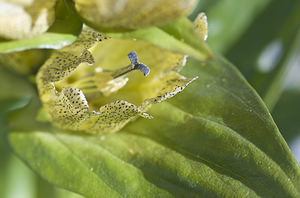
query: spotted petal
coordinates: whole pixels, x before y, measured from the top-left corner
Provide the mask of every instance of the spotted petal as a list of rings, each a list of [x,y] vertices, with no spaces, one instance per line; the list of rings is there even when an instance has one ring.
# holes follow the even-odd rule
[[[39,71],[37,78],[37,82],[41,98],[45,109],[51,122],[59,128],[77,131],[85,131],[91,133],[117,132],[129,122],[140,116],[147,118],[153,118],[145,112],[152,104],[159,103],[175,95],[183,90],[194,78],[187,79],[177,73],[184,64],[184,56],[180,54],[175,54],[159,48],[151,44],[140,41],[109,39],[104,35],[89,28],[85,28],[79,37],[73,44],[55,52],[46,62]],[[129,66],[122,69],[120,66],[128,64],[128,59],[125,53],[132,49],[137,51],[141,59],[144,63],[139,62],[135,51],[130,52],[128,56],[130,60]],[[154,71],[146,78],[141,76],[136,73],[127,74],[128,71],[139,70],[143,72],[145,76],[149,74],[150,69]]]

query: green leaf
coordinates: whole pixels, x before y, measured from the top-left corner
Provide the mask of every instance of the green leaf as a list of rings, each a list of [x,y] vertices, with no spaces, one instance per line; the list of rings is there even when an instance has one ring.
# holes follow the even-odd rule
[[[5,53],[7,52],[20,51],[28,49],[40,48],[43,49],[57,49],[62,48],[62,47],[72,43],[76,38],[77,37],[71,34],[66,34],[46,32],[41,35],[35,37],[30,39],[26,39],[9,41],[5,41],[0,43],[0,52]]]
[[[160,27],[153,27],[149,28],[141,29],[135,31],[123,33],[108,33],[108,35],[114,38],[129,39],[137,39],[146,41],[154,44],[164,49],[175,52],[189,55],[199,59],[199,60],[203,60],[212,57],[213,55],[209,48],[208,48],[206,44],[201,38],[194,28],[192,22],[185,18],[182,18],[172,22],[164,25]]]
[[[82,24],[79,18],[74,9],[74,7],[71,1],[63,1],[59,0],[56,6],[56,19],[53,25],[49,29],[48,31],[44,33],[31,38],[16,40],[4,40],[0,41],[0,53],[3,53],[16,51],[20,51],[28,49],[40,48],[45,49],[58,49],[70,44],[77,38],[77,34],[80,32]],[[66,2],[66,5],[63,3]]]
[[[27,105],[30,101],[33,91],[33,87],[26,82],[21,76],[17,76],[11,72],[0,66],[0,91],[1,89],[0,98],[0,114],[1,116],[9,111],[19,109]]]
[[[50,52],[50,50],[44,50],[32,49],[30,50],[20,51],[16,52],[4,53],[0,53],[0,65],[4,66],[10,70],[15,71],[15,72],[23,75],[27,75],[34,74],[36,71],[43,63],[48,57]]]
[[[199,75],[198,79],[177,96],[165,102],[153,106],[149,112],[155,117],[151,120],[139,119],[126,126],[121,132],[99,136],[88,135],[77,132],[64,132],[57,129],[36,127],[31,131],[12,128],[8,136],[12,148],[28,165],[49,181],[55,184],[88,197],[260,197],[299,197],[300,175],[300,169],[279,132],[263,102],[241,75],[233,66],[221,57],[205,62],[193,61],[185,67],[183,73],[187,76]]]
[[[12,158],[10,149],[7,143],[7,125],[6,127],[7,114],[24,107],[30,103],[31,97],[33,91],[31,86],[20,76],[17,76],[13,73],[7,70],[0,65],[0,128],[0,156],[1,161],[0,166],[0,173],[1,177],[0,186],[0,197],[15,197],[19,193],[23,195],[23,197],[28,197],[32,196],[32,184],[32,175],[28,174],[28,167],[26,170],[26,167],[18,161],[15,163],[16,159]],[[24,186],[18,185],[22,182],[18,182],[22,176],[27,182]],[[14,190],[18,187],[18,191]],[[18,177],[16,180],[16,175]]]
[[[3,113],[7,113],[7,112],[19,109],[25,107],[30,101],[30,97],[26,96],[28,97],[24,96],[26,97],[14,98],[5,99],[1,100],[0,98],[0,116]]]
[[[18,75],[8,70],[0,65],[0,91],[1,89],[0,96],[0,115],[1,133],[7,133],[7,120],[12,120],[11,124],[15,126],[23,125],[21,126],[24,127],[30,126],[35,115],[33,115],[35,112],[31,106],[37,107],[40,103],[36,97],[36,92],[33,86],[28,81],[24,76]],[[29,111],[24,112],[23,108],[29,110]]]

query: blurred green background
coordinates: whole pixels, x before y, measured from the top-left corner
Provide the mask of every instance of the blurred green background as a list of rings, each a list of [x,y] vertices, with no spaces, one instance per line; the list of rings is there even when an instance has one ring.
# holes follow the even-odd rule
[[[203,11],[208,15],[209,36],[207,41],[210,47],[216,51],[226,56],[242,73],[263,99],[268,107],[275,121],[283,136],[289,145],[291,150],[300,165],[300,79],[299,77],[300,67],[300,3],[296,0],[256,0],[252,1],[236,0],[213,0],[211,1],[200,1],[197,8],[190,17],[193,20],[199,11]]]
[[[201,0],[195,10],[190,16],[191,21],[195,18],[199,12],[205,12],[208,18],[209,30],[208,43],[211,48],[221,54],[225,55],[243,74],[264,100],[283,136],[286,140],[299,164],[300,164],[300,80],[299,76],[300,72],[300,1],[294,0]],[[78,195],[55,187],[45,181],[32,171],[22,162],[12,154],[4,138],[6,113],[10,107],[11,99],[6,101],[4,95],[11,85],[7,85],[5,79],[12,75],[12,72],[0,66],[1,96],[0,126],[1,124],[0,152],[0,197],[6,198],[73,197],[82,197]],[[20,63],[24,65],[22,73],[33,74],[36,72],[38,67],[49,54],[49,50],[29,50],[33,60]],[[1,54],[0,59],[0,65],[14,65],[14,63],[6,62],[5,55]],[[25,93],[32,91],[35,87],[21,87],[19,91]],[[26,77],[19,75],[19,82],[13,82],[22,84],[22,80]],[[20,106],[25,104],[27,99],[20,101]],[[21,57],[23,52],[19,52]],[[19,68],[11,68],[18,70]]]

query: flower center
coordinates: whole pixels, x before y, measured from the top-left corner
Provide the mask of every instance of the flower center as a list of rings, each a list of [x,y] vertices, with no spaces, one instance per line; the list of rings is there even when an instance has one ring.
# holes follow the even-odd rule
[[[135,70],[140,70],[146,77],[149,73],[151,69],[144,64],[139,62],[138,63],[138,58],[136,53],[137,52],[133,51],[128,54],[128,58],[130,59],[131,64],[114,70],[103,70],[101,67],[93,68],[93,71],[82,71],[79,69],[76,73],[76,71],[64,80],[55,83],[56,90],[60,90],[64,87],[75,87],[81,90],[85,95],[90,104],[92,105],[98,102],[104,96],[108,96],[112,93],[117,91],[126,85],[128,79],[125,75]],[[77,76],[79,72],[83,76],[77,77]]]

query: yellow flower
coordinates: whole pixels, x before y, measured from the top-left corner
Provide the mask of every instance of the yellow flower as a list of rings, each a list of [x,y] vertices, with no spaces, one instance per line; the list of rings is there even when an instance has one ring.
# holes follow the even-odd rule
[[[174,53],[164,50],[144,41],[112,39],[89,28],[85,27],[81,34],[73,44],[55,52],[46,62],[41,68],[37,76],[37,82],[40,95],[45,109],[51,122],[58,127],[64,129],[84,131],[91,133],[95,133],[116,132],[126,124],[140,116],[147,118],[153,118],[145,112],[151,105],[162,101],[173,96],[181,91],[191,82],[197,78],[187,79],[178,73],[185,63],[185,55]],[[147,77],[132,71],[140,69],[146,76],[151,68],[151,72]],[[136,52],[141,60],[144,63],[139,63],[137,59]]]

